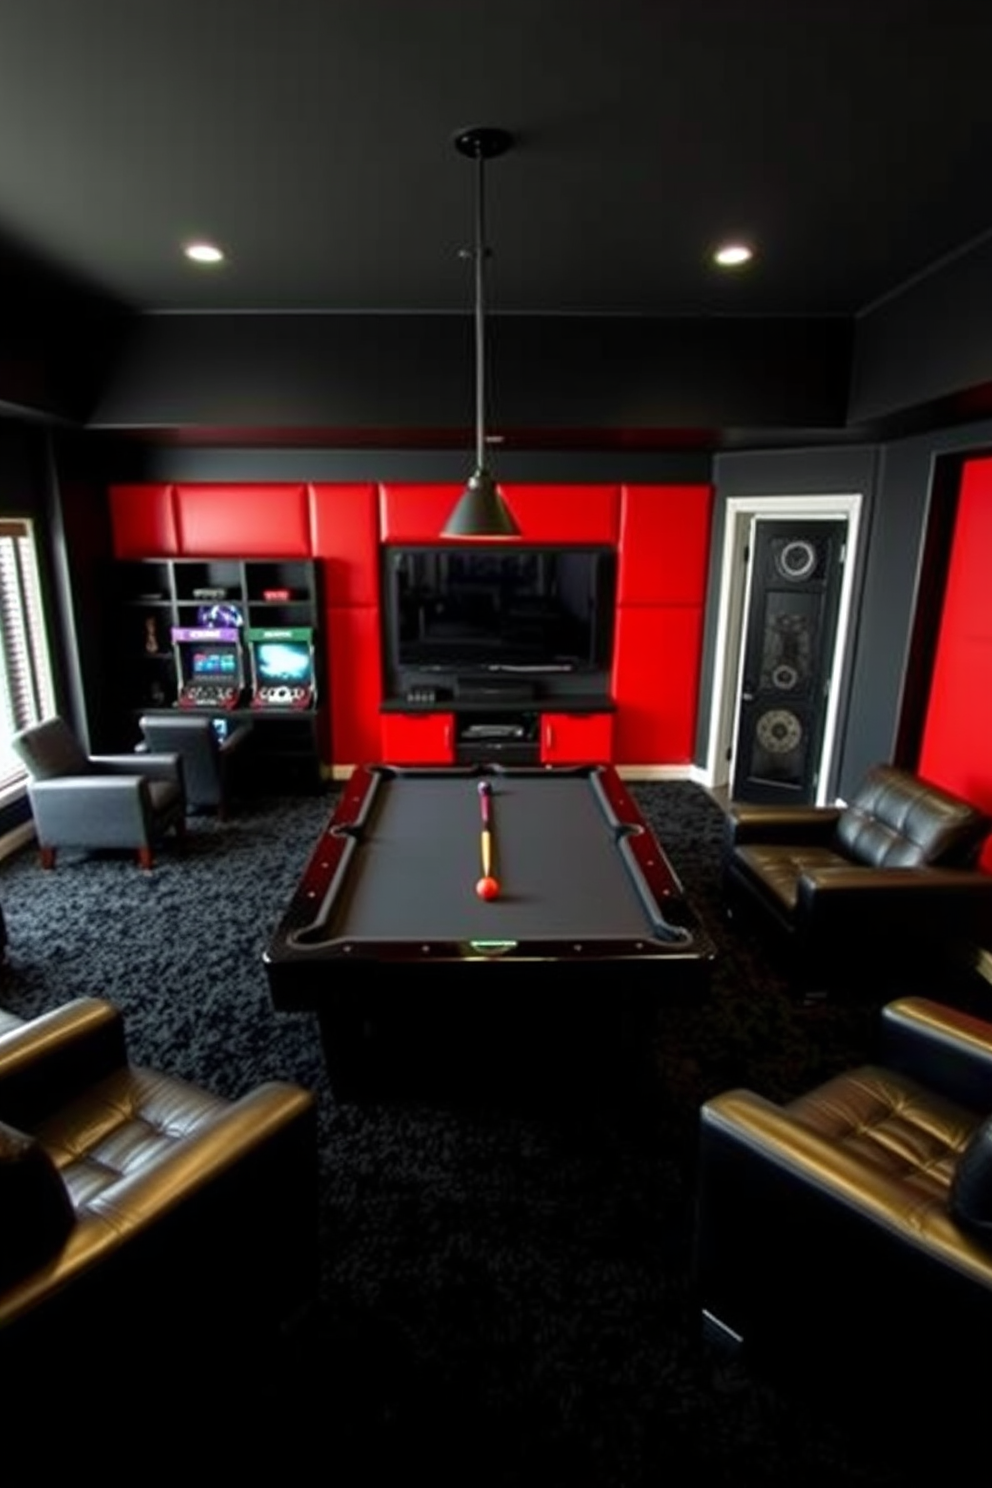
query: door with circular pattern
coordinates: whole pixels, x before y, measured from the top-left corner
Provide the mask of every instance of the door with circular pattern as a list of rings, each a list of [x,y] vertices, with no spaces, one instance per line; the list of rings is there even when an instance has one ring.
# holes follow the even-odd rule
[[[734,751],[732,797],[743,801],[808,803],[815,799],[830,684],[848,523],[843,519],[785,521],[754,518],[748,555],[751,569],[747,593],[744,647]]]

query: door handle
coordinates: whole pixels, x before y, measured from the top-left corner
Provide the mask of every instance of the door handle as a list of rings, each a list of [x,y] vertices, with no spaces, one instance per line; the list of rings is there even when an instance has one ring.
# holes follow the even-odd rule
[[[744,702],[749,702],[754,701],[755,694],[748,690],[744,690],[741,695],[741,700]]]

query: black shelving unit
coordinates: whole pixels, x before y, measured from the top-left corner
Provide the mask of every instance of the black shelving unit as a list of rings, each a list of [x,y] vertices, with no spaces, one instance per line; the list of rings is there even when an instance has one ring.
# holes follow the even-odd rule
[[[245,776],[264,788],[311,789],[323,782],[322,760],[330,757],[327,735],[328,699],[323,694],[326,677],[320,631],[321,608],[316,564],[308,560],[212,558],[118,560],[113,566],[111,627],[119,711],[129,739],[137,737],[137,720],[143,712],[170,710],[177,705],[180,681],[171,636],[172,627],[197,627],[205,610],[216,606],[223,624],[223,611],[236,607],[245,629],[307,628],[314,632],[318,704],[312,709],[238,709],[236,716],[250,717],[255,727]]]

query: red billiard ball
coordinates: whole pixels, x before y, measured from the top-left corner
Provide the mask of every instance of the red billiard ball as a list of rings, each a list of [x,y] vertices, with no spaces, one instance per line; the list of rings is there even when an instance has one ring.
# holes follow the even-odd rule
[[[499,886],[498,881],[493,877],[487,876],[480,879],[476,886],[476,892],[479,897],[485,900],[491,900],[498,896],[499,892]]]

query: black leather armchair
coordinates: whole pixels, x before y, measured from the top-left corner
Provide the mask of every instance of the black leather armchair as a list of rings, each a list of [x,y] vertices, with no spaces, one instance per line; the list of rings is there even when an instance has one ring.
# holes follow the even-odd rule
[[[737,1340],[746,1357],[774,1369],[807,1373],[850,1389],[904,1381],[933,1389],[942,1379],[959,1386],[969,1374],[984,1387],[984,1369],[975,1375],[972,1343],[983,1345],[992,1317],[992,1024],[925,998],[909,997],[887,1004],[880,1016],[875,1058],[782,1105],[743,1088],[722,1093],[702,1106],[695,1258],[698,1299],[708,1326]]]
[[[144,748],[151,753],[176,753],[182,758],[187,805],[189,809],[213,809],[223,818],[229,810],[236,759],[253,732],[251,720],[234,722],[220,739],[211,717],[177,711],[169,716],[145,715],[140,720]]]
[[[181,1079],[129,1063],[121,1013],[106,1001],[84,997],[31,1021],[0,1018],[0,1352],[10,1380],[27,1358],[59,1360],[70,1347],[78,1368],[89,1368],[96,1350],[137,1363],[136,1330],[152,1350],[168,1340],[210,1339],[227,1350],[242,1335],[254,1341],[279,1327],[315,1297],[317,1284],[317,1159],[314,1098],[297,1085],[273,1080],[229,1101]],[[142,1357],[141,1375],[146,1378],[151,1358]]]
[[[771,930],[803,970],[912,962],[922,952],[939,954],[953,942],[984,943],[992,934],[992,876],[975,867],[992,822],[980,809],[902,769],[880,764],[871,770],[846,807],[776,806],[733,803],[727,815],[723,853],[723,881],[727,910],[750,912],[757,922]]]
[[[143,868],[152,868],[154,843],[171,829],[181,838],[185,828],[186,803],[181,759],[175,754],[87,755],[63,719],[55,717],[17,732],[10,742],[29,772],[28,789],[43,867],[54,868],[58,848],[107,849],[133,849]]]

